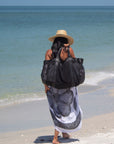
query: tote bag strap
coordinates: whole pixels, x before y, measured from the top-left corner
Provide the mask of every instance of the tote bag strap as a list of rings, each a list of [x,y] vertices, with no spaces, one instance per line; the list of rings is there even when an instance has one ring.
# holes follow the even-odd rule
[[[56,57],[56,61],[60,61],[60,53],[62,49],[61,47],[58,52]]]
[[[70,52],[69,50],[70,46],[68,46],[68,57],[71,57]]]

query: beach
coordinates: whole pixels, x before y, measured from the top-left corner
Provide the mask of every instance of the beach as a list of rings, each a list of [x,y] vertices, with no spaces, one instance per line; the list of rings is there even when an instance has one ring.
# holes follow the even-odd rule
[[[71,138],[68,140],[63,139],[60,134],[59,139],[61,143],[82,144],[114,144],[114,30],[114,7],[75,7],[70,6],[66,7],[63,6],[59,7],[44,7],[18,6],[16,7],[0,6],[0,40],[1,38],[0,47],[0,144],[18,144],[51,143],[54,133],[54,128],[52,119],[50,113],[47,99],[41,79],[41,73],[46,51],[51,48],[52,43],[48,41],[48,38],[55,34],[57,29],[63,29],[67,31],[69,35],[74,38],[74,44],[70,47],[72,47],[77,58],[84,58],[85,76],[85,80],[82,85],[78,86],[79,100],[80,108],[81,106],[83,112],[82,129],[71,134]]]
[[[93,143],[94,144],[99,144],[97,143],[104,144],[113,144],[114,142],[114,96],[113,89],[114,91],[113,82],[114,79],[106,80],[101,83],[101,87],[100,88],[96,87],[91,88],[91,87],[82,85],[84,86],[79,87],[79,92],[80,96],[79,97],[80,105],[83,111],[83,113],[82,128],[78,131],[71,133],[71,138],[68,140],[63,139],[60,134],[59,139],[61,143],[85,144]],[[44,100],[36,101],[18,104],[15,104],[3,107],[0,108],[0,116],[1,114],[0,123],[0,144],[6,143],[13,144],[17,144],[21,143],[25,144],[40,143],[51,143],[53,137],[54,129],[53,122],[50,115],[47,99]]]
[[[108,114],[102,115],[93,117],[88,119],[83,120],[83,126],[81,130],[73,133],[72,134],[71,138],[66,140],[67,139],[63,139],[60,135],[59,140],[61,143],[82,144],[91,144],[89,143],[96,144],[113,144],[114,142],[114,113],[110,113]],[[50,144],[53,138],[53,135],[54,129],[51,125],[50,127],[45,127],[37,129],[33,129],[29,130],[20,131],[5,133],[0,134],[0,144],[6,143],[11,144],[21,144],[19,143],[27,144],[42,143],[46,144]]]

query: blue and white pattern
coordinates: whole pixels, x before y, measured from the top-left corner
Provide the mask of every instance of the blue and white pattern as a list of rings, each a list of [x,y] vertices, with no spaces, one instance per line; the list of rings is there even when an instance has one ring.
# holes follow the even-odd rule
[[[51,114],[55,127],[55,129],[61,132],[72,132],[77,130],[81,128],[82,120],[82,111],[79,105],[78,100],[78,95],[77,88],[75,87],[64,89],[58,89],[51,87],[50,86],[50,90],[47,93],[48,103],[49,101],[49,106]]]

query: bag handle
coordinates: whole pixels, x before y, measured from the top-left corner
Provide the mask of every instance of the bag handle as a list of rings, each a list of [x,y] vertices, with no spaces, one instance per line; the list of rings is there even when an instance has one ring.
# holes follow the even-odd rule
[[[62,49],[62,47],[61,47],[58,52],[56,57],[56,61],[60,61],[60,53]]]
[[[68,47],[68,57],[71,57],[69,49],[70,48],[70,44]]]

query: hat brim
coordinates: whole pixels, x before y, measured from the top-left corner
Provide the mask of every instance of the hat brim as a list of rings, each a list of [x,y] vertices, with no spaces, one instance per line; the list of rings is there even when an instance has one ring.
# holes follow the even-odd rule
[[[60,37],[67,38],[68,39],[68,43],[71,45],[72,45],[74,41],[72,37],[68,35],[58,34],[57,35],[50,37],[48,40],[52,42],[56,39],[54,38]]]

